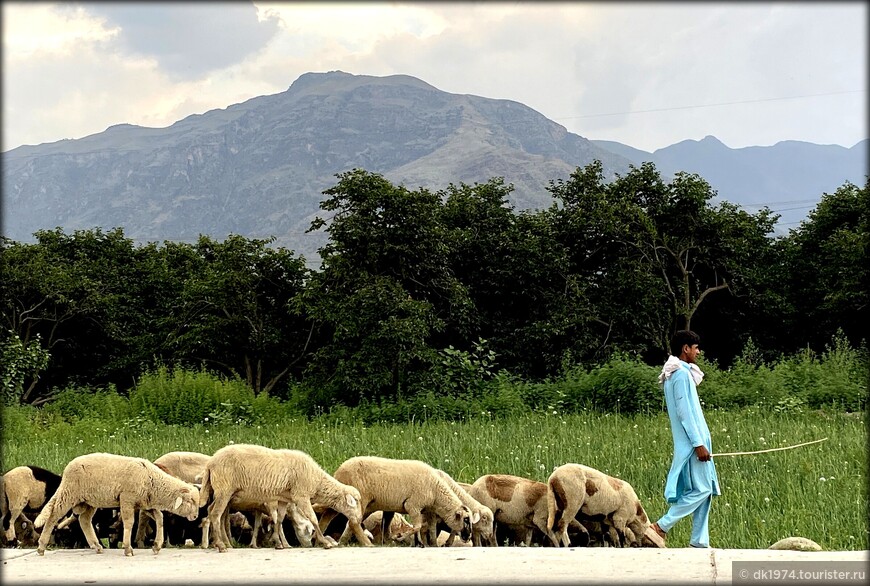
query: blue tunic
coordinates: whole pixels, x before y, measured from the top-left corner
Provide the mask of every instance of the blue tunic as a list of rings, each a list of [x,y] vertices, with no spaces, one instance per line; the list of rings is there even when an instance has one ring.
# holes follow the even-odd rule
[[[664,393],[672,431],[674,450],[673,460],[667,477],[664,495],[669,503],[676,503],[680,496],[688,491],[696,490],[719,496],[721,494],[713,458],[707,462],[700,462],[695,455],[693,447],[703,445],[713,454],[711,435],[702,411],[695,383],[690,374],[690,365],[680,360],[680,367],[667,378],[664,384]]]

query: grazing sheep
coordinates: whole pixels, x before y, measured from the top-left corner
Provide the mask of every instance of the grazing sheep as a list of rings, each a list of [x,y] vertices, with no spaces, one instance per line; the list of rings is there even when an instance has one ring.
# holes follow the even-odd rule
[[[470,496],[493,511],[496,524],[505,525],[515,533],[522,544],[529,546],[535,529],[539,530],[547,537],[553,545],[558,546],[556,534],[547,526],[547,484],[521,477],[503,474],[488,474],[477,479],[468,491]]]
[[[386,540],[384,536],[395,542],[402,543],[409,543],[408,537],[412,531],[413,525],[407,521],[403,515],[392,512],[386,513],[382,511],[376,511],[365,519],[363,525],[365,529],[372,533],[372,541],[376,542],[384,543]],[[387,523],[388,516],[390,519]]]
[[[548,479],[547,488],[548,515],[547,526],[557,534],[562,545],[570,546],[567,530],[568,523],[580,513],[607,526],[612,544],[626,546],[640,546],[649,524],[648,518],[632,486],[628,483],[587,466],[569,463],[556,468]]]
[[[464,504],[468,507],[472,514],[472,544],[479,547],[485,544],[497,546],[494,531],[494,516],[492,510],[475,500],[467,491],[466,487],[471,488],[470,484],[457,482],[448,474],[442,470],[436,468],[436,472],[440,475]],[[439,540],[438,532],[441,527],[432,513],[427,513],[424,522],[425,531],[421,531],[421,535],[428,536],[428,543],[435,546]],[[442,541],[448,546],[454,545],[457,533],[448,529],[449,537]]]
[[[162,510],[172,511],[191,520],[195,519],[198,511],[199,491],[193,486],[166,473],[146,459],[103,453],[92,453],[74,458],[64,469],[59,487],[40,513],[35,522],[36,528],[44,527],[38,543],[37,553],[42,556],[57,522],[71,509],[79,515],[79,523],[91,547],[98,553],[102,553],[102,547],[95,534],[92,520],[98,508],[120,508],[120,514],[123,521],[123,542],[125,555],[134,555],[131,545],[131,533],[137,507],[151,510],[157,521],[157,536],[153,549],[156,554],[162,546]]]
[[[328,474],[307,454],[298,450],[272,449],[256,445],[239,444],[224,447],[217,451],[209,461],[203,474],[200,504],[205,505],[213,491],[214,496],[205,525],[204,543],[208,543],[207,536],[209,525],[215,525],[215,545],[221,552],[226,551],[226,538],[219,529],[221,517],[232,499],[236,497],[268,503],[283,501],[294,504],[301,515],[309,520],[314,527],[315,540],[326,549],[333,546],[325,538],[317,525],[317,518],[312,508],[312,498],[348,517],[349,525],[362,544],[371,545],[361,526],[363,518],[359,492],[356,488],[343,484]]]
[[[30,519],[23,513],[37,513],[54,494],[61,482],[61,476],[50,471],[36,466],[19,466],[8,471],[3,477],[2,501],[4,506],[2,519],[6,540],[10,545],[16,541],[16,523],[20,520],[30,524]]]
[[[409,515],[412,526],[410,530],[421,544],[420,531],[422,527],[424,511],[428,509],[445,521],[452,531],[458,531],[464,541],[471,537],[471,513],[441,476],[436,473],[434,468],[420,460],[400,460],[371,456],[358,456],[347,460],[339,466],[334,475],[336,479],[359,489],[364,518],[375,511],[394,512]],[[336,511],[326,509],[320,519],[320,529],[326,528],[335,516]],[[338,542],[346,542],[350,534],[348,525]]]
[[[190,484],[196,484],[203,471],[210,456],[198,452],[174,451],[165,454],[154,460],[154,464],[165,472]],[[145,536],[150,531],[150,522],[153,518],[146,510],[140,509],[138,513],[138,521],[135,541],[138,547],[144,547]],[[189,531],[190,527],[180,527],[173,531],[176,542],[180,538],[180,543],[184,543],[184,537]],[[171,544],[169,527],[176,524],[168,519],[164,519],[164,538],[167,545]]]

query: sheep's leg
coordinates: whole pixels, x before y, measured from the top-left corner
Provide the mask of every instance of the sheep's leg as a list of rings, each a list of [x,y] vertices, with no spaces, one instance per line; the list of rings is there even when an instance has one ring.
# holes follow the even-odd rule
[[[411,533],[415,534],[421,547],[427,547],[422,538],[421,532],[424,521],[424,515],[422,509],[410,506],[406,503],[406,511],[410,519],[412,526],[407,533]]]
[[[284,518],[287,518],[287,514],[290,503],[280,501],[277,505],[277,521],[273,535],[273,541],[277,535],[278,542],[281,546],[281,548],[289,548],[290,545],[286,538],[283,527]],[[304,545],[304,540],[297,528],[297,519],[295,519],[291,513],[290,519],[298,540],[301,545]],[[308,544],[310,547],[310,539]]]
[[[221,522],[219,528],[221,532],[222,538],[228,549],[232,549],[234,547],[230,521],[231,507],[228,505],[221,516]]]
[[[254,515],[254,522],[252,530],[252,536],[248,547],[254,548],[254,549],[258,548],[257,539],[259,533],[262,525],[262,520],[263,514],[259,511],[255,511],[253,517]]]
[[[147,510],[141,508],[138,513],[138,524],[135,541],[136,547],[144,549],[145,545],[144,541],[147,534],[148,526],[150,523],[151,518]]]
[[[533,535],[533,531],[531,527],[526,527],[521,531],[524,531],[523,537],[520,541],[522,546],[527,547],[531,547],[531,542]]]
[[[164,540],[163,514],[161,510],[154,509],[150,511],[154,518],[156,527],[155,532],[155,540],[152,549],[156,555],[163,546]]]
[[[202,531],[200,548],[207,549],[209,546],[210,519],[206,516],[201,522],[201,527]]]
[[[318,523],[317,517],[311,504],[310,498],[302,498],[294,501],[294,504],[300,513],[312,523],[314,527],[314,535],[315,541],[325,549],[329,549],[333,547],[332,543],[326,539]],[[325,514],[332,509],[328,509],[323,513]],[[324,520],[321,517],[321,522]],[[347,526],[350,527],[350,522]],[[342,538],[345,538],[343,533]],[[369,546],[372,543],[368,542]],[[369,540],[363,536],[367,541]]]
[[[58,502],[53,504],[52,511],[42,528],[42,531],[38,543],[37,551],[38,555],[44,555],[46,547],[51,538],[52,533],[59,520],[65,516],[72,507],[68,505],[63,505]]]
[[[92,521],[96,512],[96,508],[85,505],[80,512],[78,518],[80,526],[89,546],[97,553],[102,553],[103,549],[102,545],[96,535]]]
[[[381,529],[380,544],[383,545],[387,540],[387,536],[391,536],[391,530],[390,530],[395,513],[394,511],[382,511],[381,522]]]
[[[26,502],[25,504],[16,503],[14,505],[10,502],[9,512],[10,510],[9,522],[9,526],[6,532],[7,543],[12,543],[16,540],[15,525],[20,515],[22,517]]]
[[[125,556],[133,556],[133,550],[131,546],[132,531],[132,527],[135,521],[135,506],[130,499],[121,498],[120,503],[120,515],[123,527],[123,538],[122,540]]]
[[[214,525],[215,532],[214,543],[219,552],[225,552],[227,547],[223,539],[222,531],[223,527],[222,521],[222,517],[232,497],[232,494],[219,494],[215,493],[213,497],[213,502],[209,507],[207,519],[210,525]],[[205,533],[207,536],[207,527]]]
[[[536,515],[534,519],[534,524],[547,536],[554,547],[570,547],[570,540],[567,533],[570,521],[575,518],[583,503],[579,500],[569,497],[565,507],[562,511],[559,519],[552,528],[548,527],[547,518],[546,514],[542,516]]]

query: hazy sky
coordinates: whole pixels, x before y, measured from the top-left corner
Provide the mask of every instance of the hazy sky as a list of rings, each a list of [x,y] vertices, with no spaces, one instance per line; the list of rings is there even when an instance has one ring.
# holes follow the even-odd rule
[[[713,135],[732,148],[794,140],[850,146],[867,137],[867,2],[697,2],[659,3],[585,2],[531,3],[517,2],[189,3],[22,3],[2,1],[3,151],[19,146],[88,136],[120,122],[162,128],[184,117],[287,89],[302,73],[335,70],[377,76],[404,74],[417,77],[445,92],[519,101],[585,138],[613,140],[650,151],[684,140]]]

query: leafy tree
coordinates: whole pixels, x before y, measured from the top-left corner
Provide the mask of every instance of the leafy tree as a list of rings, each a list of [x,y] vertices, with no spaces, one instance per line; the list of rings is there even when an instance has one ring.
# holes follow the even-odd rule
[[[664,182],[651,162],[633,168],[624,176],[618,176],[611,184],[604,184],[600,164],[596,162],[574,173],[567,182],[552,182],[549,190],[564,204],[557,216],[561,237],[568,242],[572,265],[585,281],[592,297],[597,322],[608,325],[608,336],[624,349],[657,347],[665,352],[671,334],[677,327],[693,328],[692,320],[702,305],[723,291],[746,295],[750,294],[767,257],[774,218],[767,209],[752,216],[726,201],[714,207],[709,201],[716,195],[705,180],[694,174],[680,173],[669,183]]]
[[[103,233],[100,229],[76,231],[69,236],[61,228],[36,232],[36,244],[21,244],[3,238],[0,272],[4,276],[0,285],[0,312],[5,328],[15,333],[27,348],[39,333],[46,350],[54,356],[39,385],[28,392],[26,400],[37,401],[53,386],[63,385],[70,381],[103,381],[111,375],[111,362],[126,351],[118,335],[126,315],[139,310],[132,304],[130,295],[137,283],[132,271],[136,264],[133,243],[118,229]]]
[[[469,307],[465,291],[449,270],[444,230],[438,218],[439,196],[424,189],[413,191],[392,184],[381,176],[358,169],[337,175],[339,182],[323,193],[329,197],[320,204],[323,211],[334,212],[330,221],[317,217],[309,230],[325,228],[330,240],[320,251],[324,269],[315,276],[297,303],[318,322],[327,341],[315,354],[309,372],[311,383],[324,400],[354,404],[362,400],[402,396],[410,371],[427,367],[435,357],[429,343],[431,337],[444,330],[445,321],[462,322]]]
[[[40,372],[45,369],[49,362],[50,354],[40,346],[40,337],[38,333],[30,344],[25,345],[15,332],[8,331],[8,336],[0,344],[0,385],[2,385],[3,403],[8,406],[27,402],[36,384]]]
[[[788,296],[794,311],[792,318],[797,335],[791,344],[808,345],[818,350],[841,328],[856,346],[867,336],[864,324],[868,323],[868,285],[870,281],[870,268],[868,264],[868,210],[870,181],[860,188],[847,181],[832,194],[823,194],[818,206],[810,213],[808,219],[789,235],[787,256],[789,272]]]
[[[290,302],[304,288],[308,275],[304,259],[283,248],[268,247],[272,240],[250,239],[231,234],[223,243],[202,235],[194,245],[168,245],[163,255],[161,273],[168,274],[178,289],[178,297],[165,314],[167,343],[163,347],[171,349],[169,356],[177,360],[207,363],[246,381],[256,393],[270,393],[306,353],[312,327],[304,316],[294,313]]]

